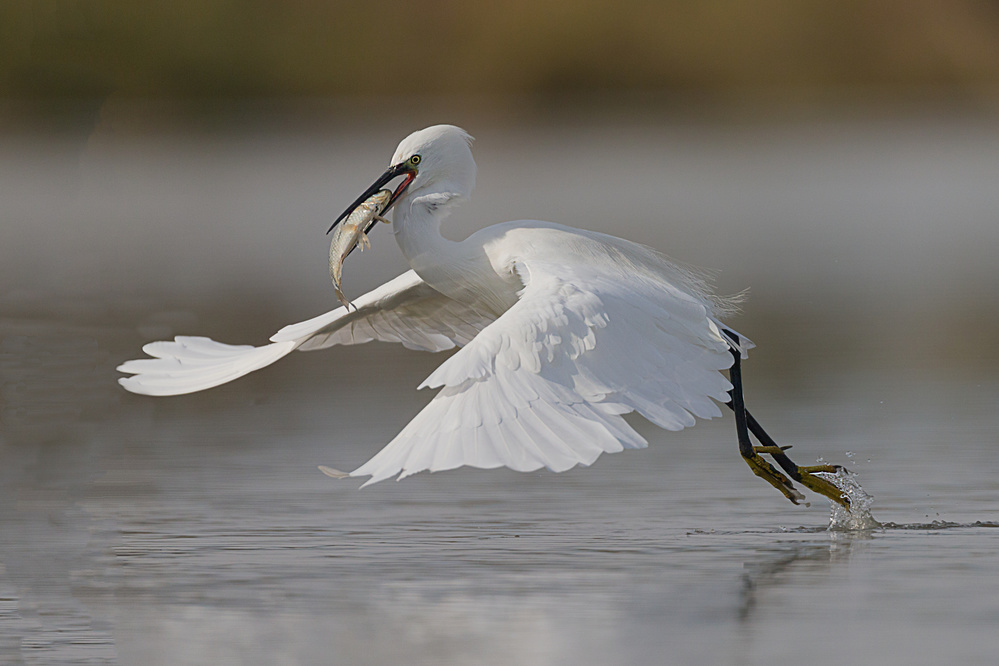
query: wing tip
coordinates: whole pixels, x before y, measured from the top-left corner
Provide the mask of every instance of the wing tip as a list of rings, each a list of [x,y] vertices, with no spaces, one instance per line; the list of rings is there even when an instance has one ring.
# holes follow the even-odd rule
[[[329,477],[336,479],[342,479],[350,477],[350,473],[344,472],[340,470],[323,465],[319,465],[318,468],[320,472]]]

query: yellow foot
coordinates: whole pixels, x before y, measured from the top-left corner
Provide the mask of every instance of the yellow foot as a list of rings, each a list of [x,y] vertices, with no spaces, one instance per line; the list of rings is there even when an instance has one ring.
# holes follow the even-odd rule
[[[755,446],[754,451],[759,454],[778,455],[791,448],[791,444],[786,446]]]
[[[843,496],[843,491],[826,479],[813,474],[818,473],[836,473],[841,467],[837,465],[818,465],[814,466],[799,466],[797,470],[800,478],[795,479],[809,489],[834,501],[849,509],[850,505],[849,500]]]
[[[796,504],[805,499],[804,495],[794,487],[789,479],[761,457],[754,452],[753,456],[744,458],[755,475],[765,480],[782,493],[788,499],[793,503]]]

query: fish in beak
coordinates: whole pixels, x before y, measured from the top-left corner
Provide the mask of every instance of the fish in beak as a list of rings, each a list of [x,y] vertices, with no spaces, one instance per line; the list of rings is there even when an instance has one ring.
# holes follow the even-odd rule
[[[350,303],[343,294],[341,287],[341,279],[343,260],[359,245],[362,251],[371,246],[366,234],[376,221],[389,222],[380,215],[386,207],[393,194],[391,190],[383,189],[377,191],[353,210],[346,218],[337,224],[331,239],[329,255],[330,274],[337,297],[342,304],[349,307]]]
[[[391,167],[384,173],[348,208],[336,219],[326,234],[336,230],[331,240],[329,258],[330,273],[338,299],[346,306],[351,305],[341,290],[341,278],[343,261],[359,244],[362,249],[371,246],[366,235],[378,221],[389,222],[383,216],[395,202],[406,190],[418,173],[417,166],[421,159],[419,155],[415,155],[406,161]],[[393,192],[382,187],[401,175],[403,179]]]
[[[404,179],[392,193],[391,197],[379,214],[384,215],[404,192],[415,178],[418,172],[416,166],[420,162],[411,159],[393,166],[388,169],[337,218],[326,234],[330,233],[336,226],[387,184],[396,177],[404,176]],[[375,219],[369,223],[373,226]]]

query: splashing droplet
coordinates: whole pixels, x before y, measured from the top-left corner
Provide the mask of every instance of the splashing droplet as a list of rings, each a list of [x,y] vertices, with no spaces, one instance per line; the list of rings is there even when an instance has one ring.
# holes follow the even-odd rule
[[[822,476],[834,484],[850,502],[850,508],[848,509],[835,502],[831,502],[831,512],[828,530],[833,531],[866,531],[883,527],[873,516],[870,510],[875,498],[865,491],[860,484],[857,475],[844,468],[840,468],[836,473],[823,473]]]

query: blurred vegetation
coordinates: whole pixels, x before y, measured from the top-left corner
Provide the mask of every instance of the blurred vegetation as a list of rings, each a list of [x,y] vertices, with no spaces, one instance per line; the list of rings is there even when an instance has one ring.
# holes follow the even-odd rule
[[[21,101],[118,96],[143,99],[326,97],[393,94],[471,94],[535,96],[594,93],[609,96],[633,90],[661,95],[809,95],[821,90],[825,95],[940,95],[992,102],[999,87],[999,4],[993,0],[618,0],[514,0],[497,5],[456,0],[387,0],[377,3],[355,0],[173,0],[164,3],[129,0],[5,0],[0,5],[0,97]]]

